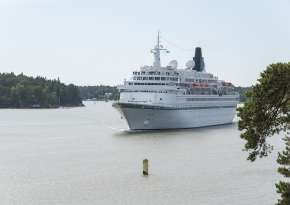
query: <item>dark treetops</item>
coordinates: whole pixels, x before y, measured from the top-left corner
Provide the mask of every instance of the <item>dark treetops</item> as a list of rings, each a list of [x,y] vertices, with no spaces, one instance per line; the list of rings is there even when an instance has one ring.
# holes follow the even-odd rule
[[[91,99],[98,100],[118,100],[119,98],[119,93],[118,89],[114,86],[98,85],[96,86],[80,86],[78,87],[80,91],[81,98],[85,100]]]
[[[248,160],[255,161],[257,157],[261,158],[267,156],[272,150],[272,146],[267,143],[267,138],[279,133],[282,132],[286,134],[285,140],[286,148],[282,153],[279,153],[277,161],[281,166],[277,171],[285,177],[290,177],[290,138],[288,137],[290,128],[290,63],[279,63],[275,64],[272,64],[262,73],[257,83],[248,94],[248,100],[245,102],[244,107],[238,109],[238,115],[240,118],[238,126],[242,133],[240,137],[246,141],[244,149],[249,152]],[[278,205],[290,205],[290,183],[286,182],[280,182],[276,184],[277,192],[281,195],[281,199],[278,200]]]
[[[63,106],[82,106],[82,102],[80,96],[79,90],[76,86],[72,84],[66,85],[62,83],[58,80],[48,80],[42,77],[37,77],[35,78],[26,76],[22,74],[16,75],[13,73],[0,73],[0,108],[53,108]]]
[[[277,64],[273,64],[267,67],[266,71],[263,72],[257,83],[248,94],[249,100],[245,102],[244,107],[238,109],[238,115],[240,118],[239,125],[239,129],[243,131],[241,138],[246,140],[245,149],[250,152],[248,159],[254,161],[258,155],[260,157],[266,156],[271,151],[272,147],[267,143],[266,138],[283,131],[289,130],[290,114],[290,63],[279,63]]]

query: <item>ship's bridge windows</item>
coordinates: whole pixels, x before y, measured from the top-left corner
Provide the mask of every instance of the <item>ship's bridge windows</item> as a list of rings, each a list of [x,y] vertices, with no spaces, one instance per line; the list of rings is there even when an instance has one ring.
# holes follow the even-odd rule
[[[154,77],[149,77],[149,80],[154,80]]]
[[[178,78],[172,77],[169,79],[172,81],[178,81]]]
[[[160,80],[160,77],[155,77],[155,80]]]

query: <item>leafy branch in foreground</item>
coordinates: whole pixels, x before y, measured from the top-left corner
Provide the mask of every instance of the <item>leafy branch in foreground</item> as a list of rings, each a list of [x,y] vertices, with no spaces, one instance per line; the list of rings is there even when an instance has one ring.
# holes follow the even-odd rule
[[[290,176],[290,137],[289,137],[284,138],[284,139],[286,146],[285,150],[281,153],[278,153],[278,157],[277,162],[282,166],[278,168],[278,172],[285,177],[289,178]],[[278,205],[289,205],[290,203],[290,183],[280,181],[280,182],[276,184],[277,192],[277,193],[281,194],[281,199],[278,200]]]
[[[268,155],[272,151],[272,146],[268,144],[266,139],[282,131],[286,131],[290,122],[290,63],[279,63],[277,64],[273,64],[267,67],[266,71],[263,72],[258,82],[248,94],[249,100],[245,102],[244,107],[238,108],[239,124],[239,130],[243,131],[241,138],[246,140],[245,150],[249,152],[249,160],[253,161],[258,157],[263,157]]]
[[[272,136],[281,132],[289,134],[290,126],[290,63],[279,63],[275,64],[271,64],[262,74],[258,82],[248,94],[249,98],[242,108],[238,109],[239,122],[238,127],[242,132],[240,137],[246,141],[244,148],[244,150],[249,152],[248,160],[255,161],[257,157],[261,158],[267,156],[272,151],[273,147],[267,143],[267,138]],[[290,138],[286,136],[285,140],[286,148],[282,153],[278,153],[277,164],[283,165],[277,171],[285,177],[290,177]],[[290,205],[290,182],[280,182],[276,185],[277,193],[281,194],[281,199],[278,200],[278,205]]]

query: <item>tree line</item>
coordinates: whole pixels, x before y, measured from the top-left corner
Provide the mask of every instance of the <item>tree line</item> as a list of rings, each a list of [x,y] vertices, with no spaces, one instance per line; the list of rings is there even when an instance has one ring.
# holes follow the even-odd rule
[[[248,97],[247,96],[247,91],[248,93],[251,89],[251,87],[241,87],[239,86],[234,88],[235,92],[238,92],[240,96],[240,102],[246,102],[246,101]]]
[[[0,108],[54,108],[62,106],[81,106],[82,102],[79,91],[78,87],[72,84],[66,85],[58,80],[48,80],[42,77],[30,77],[23,74],[17,75],[13,73],[0,73]]]
[[[97,86],[79,86],[80,94],[81,98],[85,100],[91,99],[92,100],[118,100],[119,98],[119,92],[117,88],[118,87],[113,86],[99,85]]]

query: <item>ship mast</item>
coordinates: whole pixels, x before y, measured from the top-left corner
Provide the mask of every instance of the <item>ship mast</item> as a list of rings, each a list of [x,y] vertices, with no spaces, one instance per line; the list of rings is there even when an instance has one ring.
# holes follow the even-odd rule
[[[160,34],[158,30],[157,41],[157,43],[155,47],[153,47],[155,48],[151,50],[151,54],[152,52],[154,56],[154,61],[153,66],[155,67],[159,67],[157,68],[161,67],[160,52],[161,51],[166,51],[164,52],[169,53],[169,50],[168,50],[161,45],[160,42]]]

